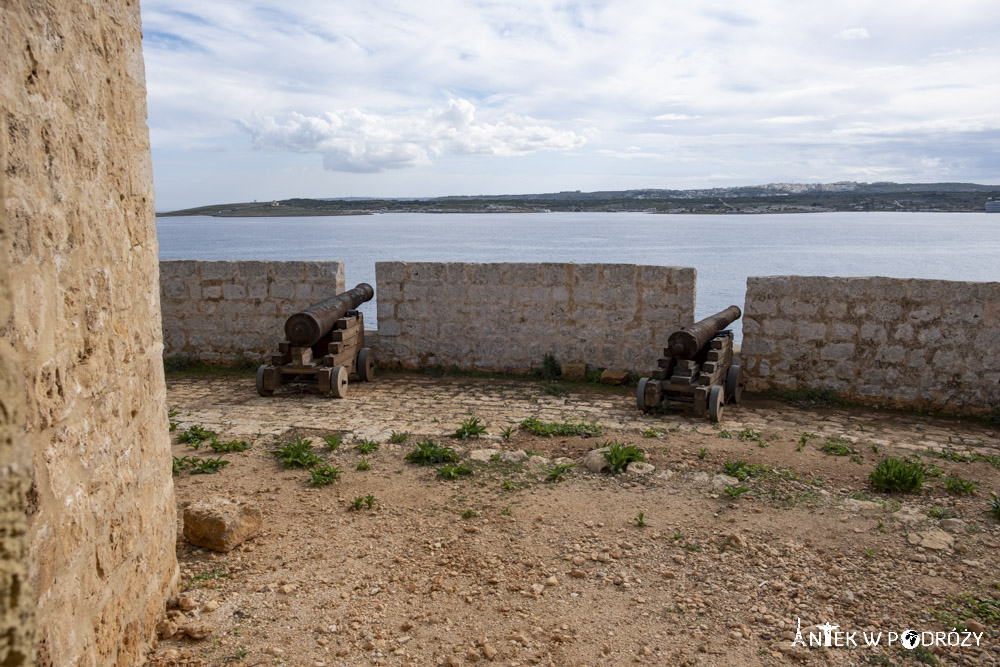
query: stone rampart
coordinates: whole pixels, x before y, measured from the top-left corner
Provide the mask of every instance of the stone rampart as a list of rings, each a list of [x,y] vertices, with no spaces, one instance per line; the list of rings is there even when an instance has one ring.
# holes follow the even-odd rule
[[[646,372],[654,368],[671,332],[693,321],[696,273],[693,268],[607,264],[542,263],[431,263],[381,262],[376,263],[378,330],[377,354],[380,362],[401,367],[437,366],[503,371],[527,371],[540,365],[544,354],[553,354],[560,363],[586,363],[594,366]]]
[[[1000,406],[1000,284],[873,277],[847,278],[776,276],[749,278],[744,315],[742,356],[749,390],[832,390],[852,400],[902,407],[931,407],[963,412],[983,412]]]
[[[24,426],[14,434],[15,467],[30,460],[30,484],[25,505],[7,506],[19,496],[8,484],[22,485],[25,468],[7,468],[9,424],[0,424],[0,449],[4,459],[2,547],[5,559],[18,559],[17,527],[7,523],[15,511],[26,517],[29,587],[12,580],[22,575],[17,565],[0,570],[3,623],[13,617],[23,625],[2,629],[0,664],[32,664],[23,643],[32,636],[31,614],[26,612],[29,589],[36,599],[37,665],[137,665],[153,639],[155,625],[178,574],[175,553],[176,515],[163,373],[157,254],[139,5],[132,0],[81,1],[77,2],[0,2],[0,97],[5,101],[0,119],[0,173],[4,173],[2,255],[12,308],[0,308],[2,412]],[[8,402],[10,388],[21,393],[19,400]]]
[[[346,291],[343,262],[287,261],[185,261],[160,261],[164,352],[165,356],[181,356],[207,362],[228,362],[241,355],[258,361],[267,353],[276,353],[278,343],[284,340],[284,321],[293,313],[327,297]]]

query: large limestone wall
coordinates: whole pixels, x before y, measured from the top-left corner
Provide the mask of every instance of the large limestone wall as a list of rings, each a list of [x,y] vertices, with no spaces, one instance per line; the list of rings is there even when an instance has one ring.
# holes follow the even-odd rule
[[[594,366],[646,372],[654,368],[671,332],[693,320],[696,273],[693,268],[605,264],[541,263],[432,263],[378,262],[376,268],[379,361],[404,367],[435,365],[470,369],[525,371],[540,365],[544,354],[553,354],[562,363],[587,363]]]
[[[29,574],[26,539],[27,525],[27,494],[30,484],[31,458],[24,435],[24,396],[21,365],[9,340],[5,338],[0,341],[0,665],[17,666],[30,664],[35,630],[34,602],[29,591]],[[11,315],[11,293],[6,261],[0,261],[0,322],[7,322]],[[0,205],[0,253],[5,253],[8,244],[5,209]],[[0,202],[3,198],[4,172],[0,168]],[[5,144],[0,136],[0,150]]]
[[[963,412],[995,409],[1000,403],[1000,282],[985,283],[883,278],[841,278],[778,276],[749,278],[744,315],[742,356],[750,390],[783,389],[831,389],[846,397],[865,402],[904,407],[937,407]]]
[[[166,356],[181,356],[207,362],[227,362],[240,355],[256,359],[265,354],[277,352],[277,344],[284,340],[284,322],[292,313],[345,290],[344,262],[244,261],[183,261],[160,262],[163,334]]]
[[[2,204],[7,218],[7,242],[2,259],[8,266],[13,308],[0,323],[1,333],[23,365],[18,382],[24,402],[25,439],[33,467],[28,509],[30,580],[37,602],[39,665],[137,665],[176,577],[175,514],[161,354],[158,271],[139,8],[134,0],[35,2],[14,0],[0,4],[0,85],[4,106],[0,119],[6,189]]]

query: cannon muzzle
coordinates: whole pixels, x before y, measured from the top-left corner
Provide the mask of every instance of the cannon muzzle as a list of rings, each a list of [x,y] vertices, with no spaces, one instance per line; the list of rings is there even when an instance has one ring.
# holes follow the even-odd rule
[[[372,299],[374,295],[373,287],[366,283],[360,283],[354,288],[310,306],[306,309],[290,316],[285,323],[285,336],[293,345],[301,347],[311,347],[324,335],[334,327],[336,321],[342,317],[350,310],[356,309],[363,303]]]
[[[699,350],[713,338],[719,330],[725,329],[729,325],[741,317],[741,309],[737,306],[733,305],[690,326],[682,328],[669,336],[667,348],[672,356],[679,359],[692,359],[698,354]]]

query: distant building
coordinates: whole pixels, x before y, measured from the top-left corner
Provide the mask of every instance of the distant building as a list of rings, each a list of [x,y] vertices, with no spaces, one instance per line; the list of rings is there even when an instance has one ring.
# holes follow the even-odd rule
[[[1000,200],[991,200],[986,202],[985,207],[985,211],[988,213],[1000,213]]]
[[[280,204],[277,200],[273,200],[270,204],[271,207],[276,207],[280,206]]]

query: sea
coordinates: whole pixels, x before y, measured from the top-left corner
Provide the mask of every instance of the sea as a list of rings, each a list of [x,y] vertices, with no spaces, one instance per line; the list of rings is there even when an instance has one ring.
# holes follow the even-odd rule
[[[960,281],[1000,281],[1000,215],[987,213],[936,213],[832,212],[833,213],[712,215],[550,212],[552,213],[428,214],[428,213],[386,213],[360,216],[254,218],[166,217],[157,219],[161,260],[343,260],[348,288],[365,281],[376,287],[376,299],[362,306],[368,324],[376,321],[377,284],[375,283],[375,261],[632,263],[631,264],[685,266],[697,269],[696,317],[699,319],[735,304],[743,308],[747,276],[808,275],[808,276],[886,276]],[[734,325],[737,340],[742,339],[739,321]]]

